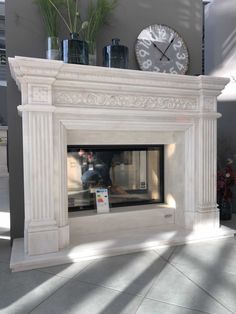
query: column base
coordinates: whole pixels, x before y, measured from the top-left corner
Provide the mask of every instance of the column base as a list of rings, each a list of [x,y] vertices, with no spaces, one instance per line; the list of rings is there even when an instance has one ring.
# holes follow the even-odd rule
[[[25,252],[29,255],[38,255],[42,254],[58,252],[59,250],[59,234],[58,227],[54,224],[49,224],[41,226],[39,226],[37,222],[36,224],[38,225],[30,226],[25,231],[25,242],[24,240],[25,248]]]
[[[67,226],[59,227],[58,231],[59,235],[59,249],[63,249],[67,247],[68,246],[70,241],[69,230],[69,225],[65,225]]]
[[[212,208],[210,209],[196,212],[195,215],[194,230],[205,230],[216,229],[220,227],[220,223],[219,210],[216,208]]]

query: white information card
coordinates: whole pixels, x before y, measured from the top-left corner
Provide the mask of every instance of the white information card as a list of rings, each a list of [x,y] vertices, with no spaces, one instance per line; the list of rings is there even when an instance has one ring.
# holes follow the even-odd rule
[[[109,205],[108,190],[106,189],[96,189],[96,199],[97,213],[108,213],[109,211]]]

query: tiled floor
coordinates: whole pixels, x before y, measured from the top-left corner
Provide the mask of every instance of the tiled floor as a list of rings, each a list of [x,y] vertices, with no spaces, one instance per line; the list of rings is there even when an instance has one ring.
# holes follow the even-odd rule
[[[96,314],[137,313],[150,314],[154,313],[163,314],[187,314],[208,313],[217,314],[236,313],[236,240],[231,238],[181,246],[168,249],[162,249],[95,260],[23,272],[11,273],[9,269],[10,247],[5,226],[0,231],[0,314],[41,313],[39,314],[56,313]],[[2,204],[0,210],[5,211]]]

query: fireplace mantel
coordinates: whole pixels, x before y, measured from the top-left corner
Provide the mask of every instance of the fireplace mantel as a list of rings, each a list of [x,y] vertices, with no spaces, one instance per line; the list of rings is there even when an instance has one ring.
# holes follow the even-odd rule
[[[223,230],[219,225],[219,212],[216,202],[216,119],[221,116],[216,112],[217,97],[228,82],[229,78],[220,78],[205,76],[192,76],[176,75],[68,64],[62,62],[22,57],[9,58],[11,74],[22,94],[21,104],[17,107],[22,118],[23,140],[25,210],[25,228],[24,239],[14,240],[11,264],[12,270],[19,270],[83,259],[140,250],[155,246],[174,243],[168,237],[161,241],[155,238],[156,234],[163,236],[166,232],[178,230],[182,232],[182,236],[178,235],[176,244],[205,238],[232,235],[228,230]],[[81,144],[164,144],[166,151],[165,167],[166,203],[161,206],[99,215],[95,214],[68,218],[67,181],[66,159],[67,155],[67,145],[72,143]],[[106,233],[115,239],[121,229],[124,236],[127,230],[127,242],[119,243],[119,247],[96,249],[92,246],[91,250],[87,249],[87,253],[81,254],[80,245],[100,237],[100,242],[106,241]],[[137,234],[142,230],[152,230],[153,238],[134,240],[130,245],[131,228],[135,228]],[[136,215],[137,225],[134,224],[132,215]],[[113,234],[108,225],[115,225]],[[127,223],[124,231],[124,220],[130,223],[130,229]],[[76,248],[75,255],[68,254]]]

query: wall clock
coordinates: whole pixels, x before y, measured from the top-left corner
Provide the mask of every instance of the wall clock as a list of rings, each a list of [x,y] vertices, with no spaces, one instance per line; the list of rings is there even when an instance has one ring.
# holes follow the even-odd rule
[[[158,24],[154,24],[142,30],[137,39],[135,50],[136,56],[140,69],[146,71],[154,71],[167,73],[180,74],[184,74],[188,71],[189,57],[187,47],[183,39],[176,31],[169,27],[165,25]]]

